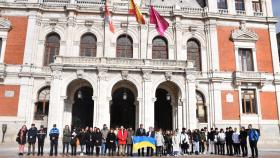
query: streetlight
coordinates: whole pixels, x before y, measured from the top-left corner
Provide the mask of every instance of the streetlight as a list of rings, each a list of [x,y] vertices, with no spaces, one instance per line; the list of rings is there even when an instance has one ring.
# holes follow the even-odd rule
[[[168,102],[171,98],[170,94],[168,92],[166,95],[166,100],[168,100]]]

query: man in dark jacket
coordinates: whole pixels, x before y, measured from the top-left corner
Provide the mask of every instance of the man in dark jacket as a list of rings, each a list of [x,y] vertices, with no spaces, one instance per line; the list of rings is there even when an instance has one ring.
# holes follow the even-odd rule
[[[214,144],[215,136],[215,132],[213,128],[212,127],[210,132],[208,132],[208,137],[207,137],[209,144],[209,150],[210,154],[213,154],[214,152]]]
[[[242,151],[242,157],[246,157],[248,156],[247,141],[247,130],[246,132],[245,127],[241,127],[241,129],[239,137],[241,147]]]
[[[155,132],[153,128],[151,127],[149,127],[149,131],[147,133],[147,137],[150,137],[155,138]],[[147,147],[147,156],[153,156],[153,152],[154,152],[152,147]]]
[[[53,150],[55,150],[55,156],[57,156],[58,141],[59,135],[59,130],[60,129],[56,128],[56,124],[54,124],[52,129],[51,129],[49,133],[50,139],[51,148],[50,149],[50,156],[53,156]]]
[[[226,141],[227,155],[233,156],[233,143],[232,136],[234,132],[232,128],[233,127],[229,127],[226,131],[225,133],[226,135]]]
[[[42,126],[41,124],[40,129],[37,134],[38,144],[38,151],[37,156],[41,155],[42,157],[43,155],[44,141],[46,136],[46,132],[43,125]]]
[[[143,124],[140,124],[140,129],[139,127],[136,131],[136,136],[146,136],[146,132],[144,128],[143,129]],[[142,151],[142,156],[144,156],[144,148],[141,149]],[[139,148],[138,151],[138,156],[140,156],[140,150]]]
[[[127,135],[127,141],[126,139],[127,143],[127,156],[133,156],[133,152],[132,154],[133,148],[133,144],[132,137],[134,134],[134,132],[132,128],[130,128],[132,127],[128,128]]]
[[[32,147],[32,154],[34,157],[35,151],[35,146],[37,134],[37,127],[36,129],[35,124],[31,124],[31,127],[28,131],[28,139],[27,137],[28,143],[28,154],[26,155],[30,155],[31,151],[31,145]]]

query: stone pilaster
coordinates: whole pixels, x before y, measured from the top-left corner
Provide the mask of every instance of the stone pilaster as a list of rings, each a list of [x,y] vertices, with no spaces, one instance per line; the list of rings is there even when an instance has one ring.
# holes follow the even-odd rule
[[[198,125],[197,124],[196,107],[196,91],[195,80],[195,76],[192,74],[187,74],[186,77],[186,90],[187,98],[186,96],[187,102],[187,128],[190,129],[196,129]]]
[[[148,127],[153,127],[154,125],[154,104],[155,100],[152,99],[153,94],[152,93],[152,88],[151,75],[152,71],[150,70],[143,70],[143,93],[142,95],[144,100],[143,101],[144,105],[142,106],[140,115],[144,116],[142,120],[145,128],[148,129]]]

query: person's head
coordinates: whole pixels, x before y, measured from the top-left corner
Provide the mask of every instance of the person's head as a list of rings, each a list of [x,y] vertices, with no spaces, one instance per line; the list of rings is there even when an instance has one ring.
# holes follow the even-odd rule
[[[245,127],[243,125],[241,128],[241,131],[245,131]]]
[[[209,130],[213,131],[215,129],[212,128]]]
[[[123,130],[124,128],[124,126],[120,126],[120,129]]]
[[[249,124],[248,126],[248,130],[249,128],[251,131],[252,127],[252,124]]]
[[[206,127],[204,127],[204,131],[207,132],[208,130],[208,128]]]
[[[201,132],[204,132],[204,129],[202,127]]]
[[[86,130],[83,128],[82,127],[81,132],[84,132]]]
[[[221,127],[220,132],[221,133],[225,132],[224,131]]]
[[[153,131],[153,127],[149,127],[149,130],[150,132]]]
[[[103,129],[107,129],[107,125],[105,124],[103,124]]]
[[[99,127],[98,129],[97,127],[96,132],[99,133],[100,131]]]
[[[113,133],[114,131],[114,129],[112,128],[110,128],[110,133]]]
[[[229,131],[233,131],[232,127],[229,127]]]
[[[237,128],[234,128],[234,132],[237,132]]]
[[[215,128],[216,133],[218,130],[218,128]]]
[[[93,128],[91,126],[89,130],[91,132],[93,132]]]
[[[128,131],[132,131],[132,127],[130,127],[129,126]]]
[[[27,128],[26,125],[23,125],[21,129],[24,130],[28,129]]]
[[[229,131],[229,128],[226,128],[226,131]]]
[[[140,124],[140,128],[143,128],[143,124]]]
[[[176,129],[175,132],[178,133],[179,131],[179,129]]]
[[[85,131],[88,131],[89,129],[88,125],[87,127],[86,125]]]
[[[53,128],[56,128],[56,124],[53,124]]]
[[[44,129],[44,125],[41,125],[40,128],[41,130]]]
[[[69,126],[67,125],[65,125],[65,129],[69,129]]]
[[[31,128],[35,128],[35,124],[33,122],[31,125]]]

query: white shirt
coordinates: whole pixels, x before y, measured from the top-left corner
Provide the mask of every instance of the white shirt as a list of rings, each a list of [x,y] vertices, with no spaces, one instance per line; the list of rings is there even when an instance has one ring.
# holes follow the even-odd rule
[[[240,143],[239,136],[240,135],[239,132],[234,132],[232,136],[233,143],[237,143],[236,144]]]

